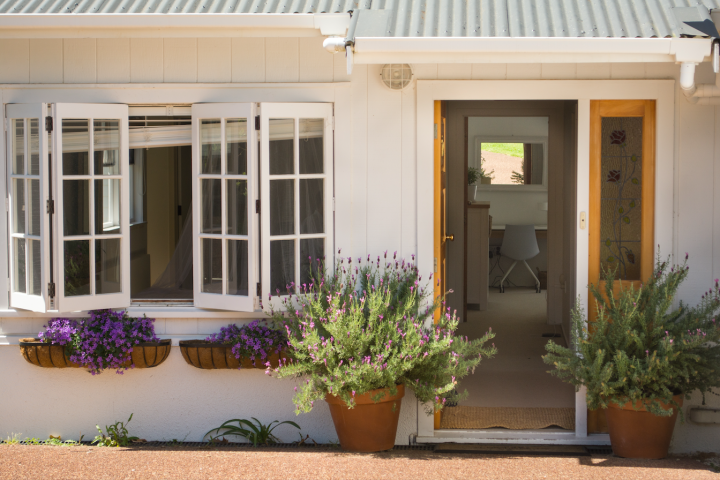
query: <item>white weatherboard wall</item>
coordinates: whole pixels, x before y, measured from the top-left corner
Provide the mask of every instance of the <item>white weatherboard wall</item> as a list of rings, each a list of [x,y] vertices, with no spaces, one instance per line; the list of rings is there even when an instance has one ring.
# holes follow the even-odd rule
[[[417,252],[417,217],[431,212],[418,212],[416,154],[416,82],[401,91],[390,91],[381,83],[379,65],[356,65],[350,78],[345,73],[345,55],[331,55],[320,48],[321,37],[271,39],[246,37],[225,39],[32,39],[0,39],[0,93],[0,103],[39,101],[138,103],[168,103],[268,101],[329,101],[335,104],[335,243],[345,256],[381,255],[384,250],[407,257]],[[256,417],[264,421],[295,419],[318,443],[337,438],[326,406],[320,401],[313,412],[295,417],[292,401],[294,381],[269,378],[260,371],[202,371],[185,364],[176,346],[165,364],[153,369],[128,371],[122,376],[109,371],[94,377],[79,369],[42,369],[24,362],[16,344],[19,337],[36,335],[47,318],[18,312],[2,311],[0,319],[0,405],[0,436],[18,432],[24,437],[60,434],[65,438],[94,435],[94,426],[125,419],[134,412],[131,432],[147,439],[200,440],[201,435],[227,419]],[[720,273],[720,170],[720,148],[715,140],[720,134],[720,107],[689,105],[676,88],[675,173],[675,200],[674,246],[665,246],[663,253],[690,254],[690,278],[682,291],[683,299],[693,303]],[[611,64],[413,65],[416,79],[609,79],[677,78],[679,68],[672,64]],[[247,322],[253,315],[158,309],[147,314],[157,318],[157,334],[166,339],[203,338],[230,322]],[[678,423],[673,448],[675,452],[720,451],[720,426],[700,426]],[[403,402],[396,443],[407,443],[410,435],[417,432],[418,404],[410,393]],[[698,83],[715,81],[707,64],[698,68]],[[278,435],[287,442],[298,439],[293,429],[282,427]],[[708,396],[708,405],[720,406],[717,397]],[[685,405],[700,405],[697,395]],[[128,84],[126,89],[102,84]],[[1,213],[0,225],[6,225],[5,211]],[[7,268],[4,258],[0,255],[0,267]],[[48,407],[59,403],[62,411]]]

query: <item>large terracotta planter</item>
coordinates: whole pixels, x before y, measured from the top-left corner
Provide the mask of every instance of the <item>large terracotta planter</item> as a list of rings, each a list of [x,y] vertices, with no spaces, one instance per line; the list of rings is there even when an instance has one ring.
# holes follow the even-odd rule
[[[673,415],[669,417],[657,416],[648,412],[643,403],[639,401],[635,403],[639,410],[634,409],[632,403],[628,403],[622,406],[612,403],[605,411],[613,453],[618,456],[628,458],[661,459],[667,456],[669,447],[677,417],[678,409],[674,409]],[[672,398],[682,407],[683,395],[677,395]],[[663,403],[662,408],[666,410],[672,407]]]
[[[183,357],[188,364],[201,369],[227,369],[252,368],[265,369],[266,367],[260,359],[254,361],[249,358],[243,358],[239,360],[232,354],[232,347],[221,344],[209,342],[205,340],[185,340],[180,342],[180,347]],[[277,354],[273,354],[263,362],[270,361],[272,368],[278,368],[280,356]]]
[[[70,361],[65,355],[65,346],[53,345],[41,342],[39,338],[22,338],[19,342],[21,354],[27,362],[37,366],[48,368],[79,368],[79,365]]]
[[[362,395],[356,396],[354,409],[348,408],[344,401],[334,395],[328,394],[325,399],[329,406],[335,427],[341,446],[345,450],[359,452],[372,452],[388,450],[394,447],[402,399],[405,393],[403,385],[397,385],[397,395],[391,396],[388,389],[384,398],[378,403],[373,402],[372,397],[376,395],[383,390],[374,390]]]

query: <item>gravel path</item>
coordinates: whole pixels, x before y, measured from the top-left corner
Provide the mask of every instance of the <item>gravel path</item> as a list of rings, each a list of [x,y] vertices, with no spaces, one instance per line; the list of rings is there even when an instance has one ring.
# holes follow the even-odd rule
[[[646,479],[720,480],[720,474],[714,473],[709,466],[693,458],[679,457],[656,461],[630,460],[599,456],[572,458],[544,457],[526,457],[507,455],[441,454],[425,451],[399,451],[375,454],[356,454],[328,451],[240,449],[228,448],[115,448],[0,445],[0,479],[208,479],[387,479],[566,479],[616,479],[623,480]]]

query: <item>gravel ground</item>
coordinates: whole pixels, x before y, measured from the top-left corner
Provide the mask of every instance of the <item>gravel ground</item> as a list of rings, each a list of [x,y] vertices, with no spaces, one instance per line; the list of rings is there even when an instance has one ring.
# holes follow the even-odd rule
[[[657,461],[631,460],[601,456],[568,458],[548,457],[526,457],[510,455],[440,454],[428,451],[398,451],[375,454],[350,454],[337,451],[275,450],[224,448],[158,448],[149,447],[127,448],[69,447],[0,445],[0,479],[223,479],[394,479],[408,478],[417,479],[615,479],[625,480],[646,479],[720,480],[720,474],[715,473],[710,465],[702,462],[708,458],[675,457]]]

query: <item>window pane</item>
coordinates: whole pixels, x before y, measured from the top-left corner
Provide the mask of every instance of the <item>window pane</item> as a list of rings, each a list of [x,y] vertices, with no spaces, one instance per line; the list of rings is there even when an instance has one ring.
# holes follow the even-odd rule
[[[41,295],[41,258],[42,254],[41,249],[41,242],[38,240],[27,240],[28,250],[28,259],[29,265],[27,271],[28,271],[29,279],[28,285],[29,289],[28,293],[32,295]]]
[[[62,147],[63,175],[89,175],[89,161],[88,157],[89,147],[89,121],[85,119],[63,119],[62,124]]]
[[[269,124],[269,170],[271,175],[294,174],[294,119],[270,119]]]
[[[202,120],[200,130],[202,150],[201,154],[202,160],[202,169],[201,173],[206,174],[220,174],[221,170],[220,160],[221,152],[221,127],[220,120],[215,119],[213,120]]]
[[[324,233],[324,218],[323,214],[324,198],[323,187],[324,179],[300,179],[300,234]]]
[[[42,216],[40,190],[40,181],[36,179],[33,179],[28,182],[30,187],[29,194],[29,201],[30,205],[29,216],[29,234],[39,236],[40,234],[40,224]]]
[[[226,182],[227,210],[227,234],[236,235],[247,235],[248,228],[247,207],[247,180],[235,180],[231,179]]]
[[[227,247],[228,260],[227,269],[227,274],[228,280],[227,293],[230,295],[237,295],[248,296],[248,242],[244,240],[227,240]]]
[[[301,174],[316,174],[323,173],[323,152],[324,119],[299,119],[299,169]]]
[[[119,150],[120,146],[119,131],[119,120],[94,120],[94,175],[117,175],[120,173],[119,162]]]
[[[13,201],[14,206],[13,211],[13,233],[26,233],[25,228],[25,179],[12,179]]]
[[[311,270],[316,273],[319,266],[322,265],[322,260],[324,256],[324,239],[320,238],[315,239],[300,239],[300,284],[308,284],[312,282],[312,277]],[[317,262],[319,258],[321,262]]]
[[[121,239],[97,239],[95,243],[95,285],[96,293],[100,294],[115,293],[121,292],[121,274],[120,251]]]
[[[90,240],[64,241],[64,268],[65,272],[64,285],[65,296],[90,295]]]
[[[13,163],[13,174],[23,175],[25,173],[24,166],[24,156],[25,152],[24,143],[24,138],[25,126],[24,119],[13,119],[12,122],[11,128],[14,133],[12,137],[12,149],[14,162]]]
[[[247,119],[228,119],[226,122],[226,166],[226,173],[230,174],[243,175],[247,174]]]
[[[14,251],[13,266],[14,272],[13,291],[16,292],[26,293],[26,243],[25,239],[13,238],[14,246]]]
[[[295,240],[270,241],[270,290],[273,295],[279,294],[283,295],[287,294],[287,290],[294,281],[295,263]]]
[[[120,179],[105,179],[103,180],[95,180],[95,226],[96,234],[120,234]]]
[[[65,236],[82,235],[86,235],[90,234],[89,218],[89,186],[90,182],[86,180],[63,180],[63,231]]]
[[[214,233],[218,234],[222,233],[222,228],[221,223],[222,219],[221,204],[221,179],[201,179],[202,193],[202,227],[201,231],[204,233]]]
[[[601,120],[601,211],[600,215],[601,255],[601,266],[605,269],[617,270],[617,278],[624,280],[640,280],[641,240],[642,154],[643,132],[642,117],[606,117]]]
[[[202,292],[211,293],[222,293],[222,239],[213,239],[201,238],[202,271],[201,288]]]
[[[40,162],[39,157],[39,119],[30,119],[30,136],[29,141],[30,159],[29,175],[39,175]]]
[[[272,180],[270,183],[270,235],[290,235],[295,233],[294,216],[294,180]]]

